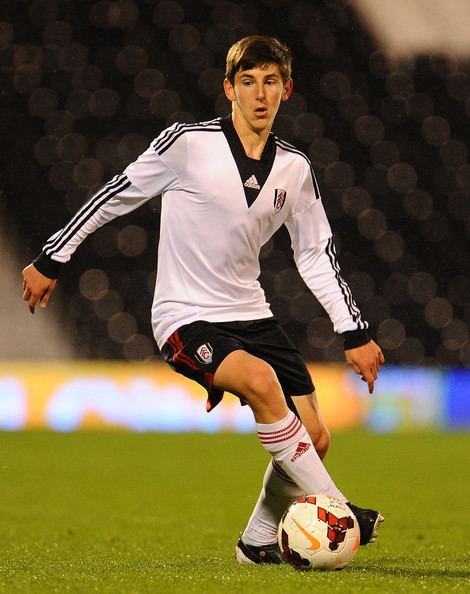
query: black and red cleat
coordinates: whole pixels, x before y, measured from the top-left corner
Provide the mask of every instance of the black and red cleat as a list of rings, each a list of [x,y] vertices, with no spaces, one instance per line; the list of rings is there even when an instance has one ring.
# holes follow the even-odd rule
[[[347,501],[348,506],[354,514],[358,522],[360,530],[360,545],[364,545],[375,542],[380,524],[384,521],[384,517],[377,511],[370,509],[361,508]]]
[[[235,553],[235,558],[238,563],[245,564],[280,564],[285,562],[277,543],[263,546],[257,546],[245,544],[240,538],[236,546]]]

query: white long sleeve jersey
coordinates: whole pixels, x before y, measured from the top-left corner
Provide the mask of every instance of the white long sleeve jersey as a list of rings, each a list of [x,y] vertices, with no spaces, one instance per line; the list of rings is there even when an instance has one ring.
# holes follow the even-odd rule
[[[163,131],[140,157],[98,191],[76,214],[65,227],[53,235],[43,247],[43,257],[54,265],[67,262],[85,237],[113,218],[128,213],[155,196],[162,195],[161,224],[156,285],[152,309],[152,326],[159,348],[178,327],[199,320],[219,322],[261,319],[273,316],[258,278],[260,274],[259,256],[261,248],[284,223],[291,237],[296,264],[303,279],[328,313],[338,334],[367,328],[345,282],[340,275],[330,229],[310,162],[302,152],[271,134],[260,161],[247,157],[229,118],[220,118],[196,124],[176,124]]]

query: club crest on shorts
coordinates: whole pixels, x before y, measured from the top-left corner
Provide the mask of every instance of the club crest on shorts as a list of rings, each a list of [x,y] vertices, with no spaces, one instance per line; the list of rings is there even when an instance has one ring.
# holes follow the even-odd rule
[[[274,211],[276,214],[281,210],[284,205],[286,198],[287,193],[285,189],[276,188],[275,190],[274,203]]]
[[[198,361],[203,364],[210,364],[212,361],[213,349],[210,343],[206,343],[200,346],[199,346],[196,352],[195,356]]]

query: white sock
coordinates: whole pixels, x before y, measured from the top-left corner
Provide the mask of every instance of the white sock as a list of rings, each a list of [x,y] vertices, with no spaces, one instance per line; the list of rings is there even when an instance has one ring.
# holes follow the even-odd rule
[[[273,424],[256,424],[257,431],[261,442],[265,448],[272,456],[276,464],[306,494],[328,494],[337,498],[343,502],[347,500],[332,480],[317,453],[310,437],[305,427],[291,410],[285,418]]]
[[[270,460],[264,477],[262,489],[256,505],[245,529],[242,536],[243,542],[250,545],[260,546],[274,544],[277,540],[277,528],[282,515],[289,505],[296,499],[305,494],[279,467],[275,466],[274,460]]]

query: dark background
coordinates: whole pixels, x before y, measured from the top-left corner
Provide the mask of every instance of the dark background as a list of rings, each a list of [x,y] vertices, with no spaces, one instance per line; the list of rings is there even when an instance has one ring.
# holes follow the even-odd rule
[[[17,254],[25,266],[40,250],[45,240],[62,226],[88,196],[140,154],[161,130],[175,121],[198,122],[228,113],[229,105],[221,93],[226,49],[242,36],[257,33],[278,36],[293,49],[295,93],[280,113],[274,132],[304,150],[313,163],[336,240],[342,272],[389,363],[412,365],[470,366],[470,278],[469,255],[470,213],[470,166],[468,162],[468,122],[470,115],[470,63],[433,55],[395,63],[376,47],[349,7],[341,1],[305,2],[270,0],[255,2],[184,1],[98,2],[64,0],[2,1],[0,9],[0,98],[1,205],[10,230],[15,233]],[[100,229],[81,246],[63,274],[54,307],[60,307],[64,325],[79,357],[145,359],[159,356],[151,334],[150,320],[159,220],[159,199],[153,199],[148,205]],[[287,232],[282,231],[262,249],[262,282],[273,310],[308,360],[342,361],[342,340],[334,335],[328,318],[301,281],[293,265]]]

